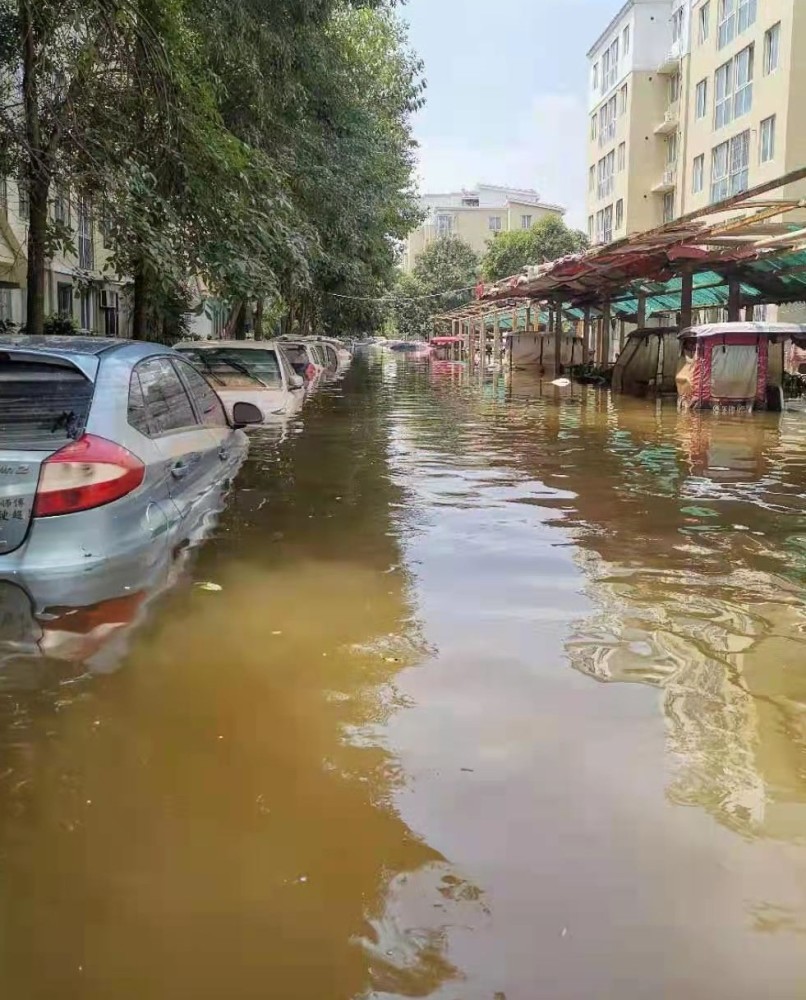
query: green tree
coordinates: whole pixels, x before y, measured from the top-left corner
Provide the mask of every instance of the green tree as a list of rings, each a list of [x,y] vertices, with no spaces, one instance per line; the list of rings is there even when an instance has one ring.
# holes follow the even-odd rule
[[[581,231],[570,229],[560,217],[548,214],[527,230],[515,230],[503,233],[489,241],[487,252],[482,260],[481,269],[486,281],[497,281],[515,274],[527,266],[547,262],[585,249],[589,246],[587,237]]]
[[[406,340],[427,337],[432,331],[432,317],[463,305],[472,300],[478,279],[479,261],[471,246],[457,236],[439,238],[429,244],[417,259],[412,275],[399,275],[391,301],[391,318],[400,336]]]

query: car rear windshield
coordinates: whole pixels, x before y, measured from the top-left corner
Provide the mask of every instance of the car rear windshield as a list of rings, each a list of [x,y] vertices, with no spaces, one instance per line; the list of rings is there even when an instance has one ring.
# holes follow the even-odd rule
[[[273,387],[282,386],[282,375],[276,352],[271,349],[214,348],[216,349],[183,349],[181,353],[187,357],[219,386],[239,386],[256,388],[262,385]]]
[[[0,450],[54,450],[79,437],[83,433],[89,413],[93,392],[93,383],[75,368],[57,362],[18,360],[7,354],[0,354]]]

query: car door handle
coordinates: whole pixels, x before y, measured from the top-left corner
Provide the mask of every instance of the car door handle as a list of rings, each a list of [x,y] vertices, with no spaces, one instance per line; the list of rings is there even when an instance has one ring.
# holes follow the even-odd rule
[[[184,478],[190,470],[190,465],[183,461],[178,461],[171,466],[171,475],[176,479]]]

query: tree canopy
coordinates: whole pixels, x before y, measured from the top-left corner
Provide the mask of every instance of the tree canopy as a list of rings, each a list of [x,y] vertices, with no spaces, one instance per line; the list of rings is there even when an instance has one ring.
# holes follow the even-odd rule
[[[488,249],[481,263],[483,277],[488,281],[497,281],[517,273],[526,266],[547,262],[588,247],[588,239],[582,231],[570,229],[559,216],[547,215],[540,219],[529,229],[504,232],[488,242]]]
[[[95,0],[0,0],[0,172],[16,175],[28,190],[28,329],[42,332],[45,264],[57,245],[75,245],[76,234],[55,221],[51,206],[58,189],[93,201],[117,275],[131,280],[135,335],[146,335],[156,313],[175,314],[192,276],[233,304],[233,317],[256,305],[305,329],[324,324],[350,332],[378,321],[380,299],[395,281],[396,245],[419,220],[411,178],[414,158],[410,116],[423,100],[422,66],[409,49],[393,0]]]
[[[479,260],[471,246],[456,236],[438,238],[428,245],[418,258],[411,275],[401,274],[396,285],[391,308],[392,322],[403,339],[424,338],[431,333],[431,316],[459,307],[472,300],[474,288],[478,282]]]

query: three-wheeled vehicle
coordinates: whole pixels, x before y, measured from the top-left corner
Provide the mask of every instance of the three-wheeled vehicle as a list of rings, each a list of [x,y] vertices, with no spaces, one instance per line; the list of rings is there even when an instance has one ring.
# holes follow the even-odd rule
[[[737,322],[692,327],[680,332],[681,360],[676,380],[679,406],[689,409],[765,409],[779,411],[783,408],[783,377],[785,353],[789,344],[806,344],[806,326],[796,324]]]

